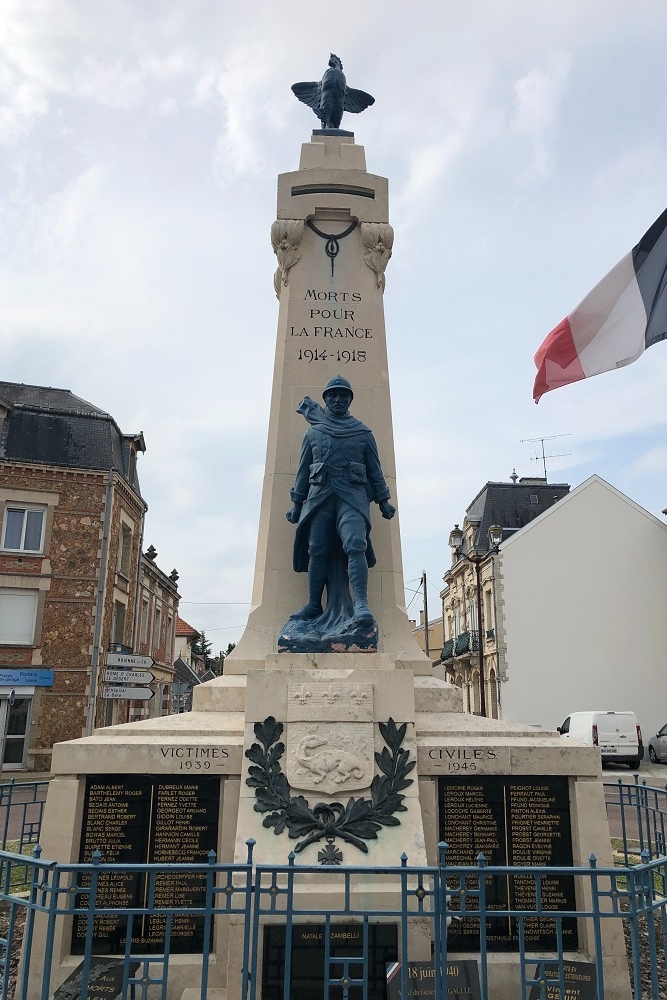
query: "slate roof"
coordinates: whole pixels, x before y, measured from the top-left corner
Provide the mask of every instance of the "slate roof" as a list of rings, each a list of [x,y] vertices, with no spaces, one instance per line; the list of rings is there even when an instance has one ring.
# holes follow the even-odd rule
[[[173,665],[174,669],[174,680],[188,684],[191,687],[201,683],[200,678],[182,658],[178,657]]]
[[[65,389],[20,384],[0,381],[0,402],[7,410],[0,440],[0,459],[71,468],[101,470],[116,469],[140,493],[135,463],[131,463],[131,442],[137,442],[138,450],[144,450],[143,436],[123,434],[111,415]]]
[[[543,513],[569,492],[570,488],[568,484],[553,484],[541,480],[529,479],[525,481],[509,482],[487,482],[467,508],[466,519],[468,523],[477,524],[473,549],[479,551],[488,551],[489,547],[488,530],[492,524],[499,524],[504,528],[503,539],[508,537]]]

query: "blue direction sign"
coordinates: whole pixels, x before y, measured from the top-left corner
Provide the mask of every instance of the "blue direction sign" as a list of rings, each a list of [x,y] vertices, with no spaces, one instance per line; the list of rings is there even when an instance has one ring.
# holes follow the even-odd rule
[[[51,669],[0,669],[0,685],[13,687],[28,686],[52,686],[54,681],[54,671]]]

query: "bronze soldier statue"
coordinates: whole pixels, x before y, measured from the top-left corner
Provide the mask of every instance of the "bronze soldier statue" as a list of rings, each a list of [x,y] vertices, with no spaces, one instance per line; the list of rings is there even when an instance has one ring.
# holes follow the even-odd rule
[[[306,396],[297,408],[311,425],[304,436],[295,484],[290,493],[293,505],[286,517],[297,526],[292,563],[296,572],[308,571],[309,601],[291,618],[289,622],[321,620],[318,631],[331,633],[375,625],[367,600],[368,569],[376,562],[370,539],[370,501],[376,501],[384,518],[391,519],[395,513],[381,467],[377,446],[372,431],[348,412],[353,398],[352,386],[339,374],[327,382],[323,391],[325,409]],[[325,585],[327,589],[327,610],[323,612],[322,602]],[[352,605],[350,609],[350,588],[352,593]]]

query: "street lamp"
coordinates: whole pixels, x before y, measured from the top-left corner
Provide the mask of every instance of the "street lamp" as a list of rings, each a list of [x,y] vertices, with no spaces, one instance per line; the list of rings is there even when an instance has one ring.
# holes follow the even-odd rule
[[[480,697],[480,712],[482,716],[487,717],[486,704],[485,675],[484,661],[482,592],[481,591],[481,566],[490,554],[497,554],[503,535],[503,527],[497,524],[493,524],[488,531],[490,547],[488,551],[480,554],[472,554],[462,551],[463,541],[463,532],[457,523],[449,534],[449,544],[454,553],[456,559],[463,558],[475,566],[476,576],[478,635],[479,673]]]

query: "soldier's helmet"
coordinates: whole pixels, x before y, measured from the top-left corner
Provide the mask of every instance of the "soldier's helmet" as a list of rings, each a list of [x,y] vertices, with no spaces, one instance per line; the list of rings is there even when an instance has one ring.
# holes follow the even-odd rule
[[[322,394],[322,396],[325,400],[328,393],[335,390],[343,390],[349,393],[352,400],[354,397],[353,391],[349,381],[340,375],[336,375],[329,380],[324,387]]]

